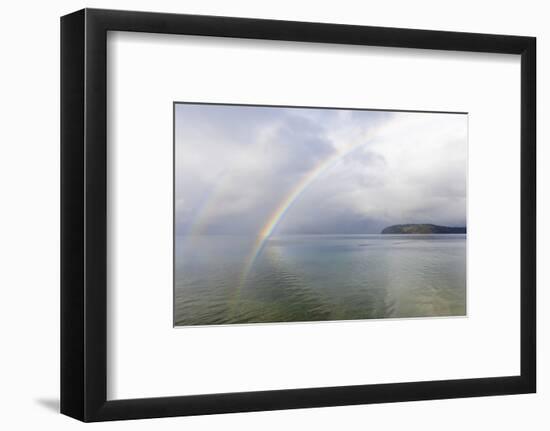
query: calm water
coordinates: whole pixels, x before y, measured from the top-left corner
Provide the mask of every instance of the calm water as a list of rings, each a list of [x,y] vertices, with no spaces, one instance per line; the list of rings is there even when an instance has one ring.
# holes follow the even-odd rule
[[[251,265],[250,255],[253,245],[249,238],[221,236],[178,237],[176,241],[175,304],[175,325],[199,325],[264,322],[281,322],[466,315],[466,235],[305,235],[271,237]]]

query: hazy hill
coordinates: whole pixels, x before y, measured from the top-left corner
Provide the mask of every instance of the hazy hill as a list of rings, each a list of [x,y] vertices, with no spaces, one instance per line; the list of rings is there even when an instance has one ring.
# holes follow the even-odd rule
[[[384,234],[466,234],[466,227],[454,227],[442,226],[431,224],[401,224],[399,225],[394,225],[384,228],[381,233]]]

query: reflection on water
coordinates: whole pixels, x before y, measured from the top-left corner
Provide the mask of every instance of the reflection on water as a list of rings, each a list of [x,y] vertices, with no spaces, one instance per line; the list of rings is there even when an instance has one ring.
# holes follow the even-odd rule
[[[253,247],[253,238],[217,236],[178,237],[176,241],[175,272],[175,325],[200,325],[242,323],[313,321],[405,317],[458,316],[466,314],[466,235],[296,235],[271,237],[246,274],[247,260]]]

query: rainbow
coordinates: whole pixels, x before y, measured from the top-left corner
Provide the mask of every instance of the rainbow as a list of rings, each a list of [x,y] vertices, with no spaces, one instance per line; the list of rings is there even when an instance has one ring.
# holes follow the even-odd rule
[[[365,146],[370,140],[375,131],[371,129],[371,132],[361,139],[359,143],[355,143],[345,148],[336,151],[317,165],[303,177],[280,203],[259,232],[256,238],[250,254],[245,264],[237,290],[234,296],[234,301],[238,296],[240,291],[246,282],[253,266],[256,260],[264,248],[269,238],[285,216],[299,198],[317,179],[343,159],[352,153]]]
[[[195,210],[196,215],[195,216],[192,223],[185,234],[191,237],[193,236],[200,235],[204,230],[210,218],[212,210],[217,199],[225,188],[225,182],[224,180],[228,174],[227,170],[221,172],[216,176],[216,180],[214,182],[215,186],[210,188],[209,192],[205,196]]]

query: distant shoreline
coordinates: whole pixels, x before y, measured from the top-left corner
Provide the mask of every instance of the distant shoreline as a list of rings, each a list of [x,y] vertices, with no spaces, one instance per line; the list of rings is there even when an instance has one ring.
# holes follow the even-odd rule
[[[286,233],[274,234],[270,236],[270,239],[274,239],[288,237],[304,237],[308,236],[315,237],[329,237],[376,236],[384,235],[380,232],[376,232],[364,233],[365,232],[351,233],[347,232],[343,233],[309,233]],[[258,235],[246,234],[237,234],[233,233],[229,234],[221,233],[209,233],[205,234],[191,235],[185,233],[175,234],[174,238],[180,240],[188,240],[191,238],[223,237],[234,238],[245,238],[256,239]],[[435,234],[462,235],[466,234],[465,230],[460,232],[409,232],[405,233],[401,232],[386,232],[384,234],[403,235],[431,235]]]
[[[386,227],[381,232],[381,234],[466,234],[467,232],[466,227],[455,227],[443,226],[431,224],[399,224]]]

